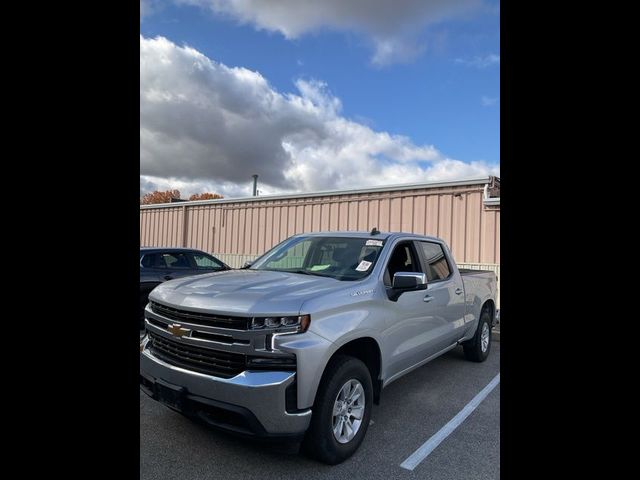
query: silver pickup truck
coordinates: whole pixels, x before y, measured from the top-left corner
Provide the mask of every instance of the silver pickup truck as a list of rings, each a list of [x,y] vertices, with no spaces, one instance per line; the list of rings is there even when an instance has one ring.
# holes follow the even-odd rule
[[[306,451],[325,463],[336,464],[351,456],[361,443],[369,426],[373,403],[379,403],[382,390],[398,378],[461,344],[467,359],[482,363],[490,353],[492,327],[496,318],[496,278],[493,272],[458,269],[445,243],[438,238],[400,233],[381,233],[375,229],[371,232],[341,232],[303,234],[290,237],[244,268],[168,281],[152,290],[145,311],[145,334],[140,343],[140,387],[144,392],[173,409],[206,424],[244,435],[300,439]]]

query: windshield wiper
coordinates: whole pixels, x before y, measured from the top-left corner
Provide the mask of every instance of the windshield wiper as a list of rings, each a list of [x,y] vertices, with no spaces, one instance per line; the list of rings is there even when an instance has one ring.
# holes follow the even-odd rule
[[[296,273],[308,275],[318,276],[325,277],[329,277],[328,275],[324,275],[319,273],[309,271],[300,269],[296,270],[283,270],[290,273]]]

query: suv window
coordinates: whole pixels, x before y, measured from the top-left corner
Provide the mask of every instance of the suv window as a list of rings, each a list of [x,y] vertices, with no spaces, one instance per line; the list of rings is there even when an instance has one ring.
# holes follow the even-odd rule
[[[194,260],[197,270],[219,270],[223,268],[223,265],[214,258],[208,255],[204,254],[197,253],[193,253],[192,256]]]
[[[155,261],[156,257],[156,254],[144,254],[141,259],[140,264],[145,268],[153,268],[154,266]]]
[[[384,284],[391,287],[394,274],[398,272],[422,272],[422,268],[417,260],[410,242],[402,242],[395,247],[389,260],[384,275]]]
[[[450,276],[451,271],[441,244],[423,241],[418,242],[420,243],[425,260],[427,272],[427,278],[429,282],[446,279]]]
[[[177,269],[187,269],[191,268],[188,256],[184,253],[173,252],[171,253],[164,253],[160,254],[161,259],[160,264],[160,268]]]
[[[157,253],[145,254],[141,261],[142,266],[146,268],[173,269],[187,269],[192,268],[188,257],[185,253],[175,252],[169,253]]]

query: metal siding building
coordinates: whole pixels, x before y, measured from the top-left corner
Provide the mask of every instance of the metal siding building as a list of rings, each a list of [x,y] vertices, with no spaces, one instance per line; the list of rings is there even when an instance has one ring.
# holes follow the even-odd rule
[[[146,246],[171,246],[196,248],[213,254],[233,267],[239,267],[246,261],[254,258],[291,235],[307,232],[346,230],[370,231],[374,226],[383,231],[398,231],[438,236],[448,243],[458,264],[470,268],[490,268],[499,274],[500,254],[500,214],[499,179],[494,176],[467,180],[392,186],[353,190],[186,202],[140,206],[140,244]]]

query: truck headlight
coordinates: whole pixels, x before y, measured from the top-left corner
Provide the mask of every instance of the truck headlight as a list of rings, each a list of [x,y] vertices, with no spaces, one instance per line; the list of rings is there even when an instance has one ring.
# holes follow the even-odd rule
[[[310,323],[310,315],[301,315],[297,316],[271,317],[253,317],[251,323],[251,329],[270,329],[285,330],[294,329],[297,327],[297,333],[305,332],[308,328]]]

